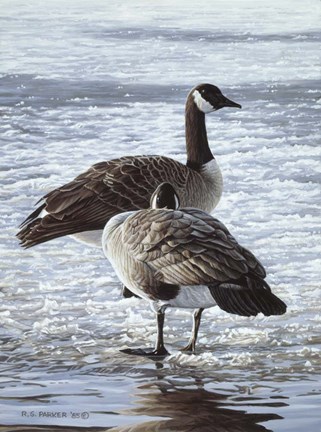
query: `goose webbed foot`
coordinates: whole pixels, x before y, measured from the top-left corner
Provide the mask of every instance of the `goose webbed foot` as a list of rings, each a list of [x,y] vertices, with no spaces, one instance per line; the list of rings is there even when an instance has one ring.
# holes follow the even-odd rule
[[[156,345],[154,349],[149,349],[145,350],[141,349],[134,349],[128,348],[120,351],[126,354],[148,357],[154,359],[162,359],[166,357],[170,353],[166,349],[164,344],[163,335],[163,329],[165,316],[165,312],[166,306],[161,306],[157,311],[156,317],[157,319],[157,338]]]
[[[180,349],[180,351],[188,354],[195,354],[195,343],[191,342],[189,342],[188,345]]]
[[[166,356],[170,354],[166,349],[164,346],[163,347],[157,348],[156,349],[152,348],[144,350],[140,348],[133,349],[129,348],[121,350],[120,351],[126,354],[139,356],[144,357],[148,357],[154,359],[162,359],[166,357]]]

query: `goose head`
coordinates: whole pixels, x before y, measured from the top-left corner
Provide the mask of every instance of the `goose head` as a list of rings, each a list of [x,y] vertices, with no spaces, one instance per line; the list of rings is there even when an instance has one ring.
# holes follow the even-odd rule
[[[241,108],[241,105],[229,99],[223,95],[219,88],[211,84],[200,84],[194,88],[191,92],[191,94],[198,109],[205,114],[215,111],[225,107],[230,107]]]
[[[179,198],[173,186],[169,183],[163,182],[165,183],[160,184],[154,192],[151,198],[150,203],[150,207],[153,209],[166,208],[175,210],[179,208],[180,203]]]

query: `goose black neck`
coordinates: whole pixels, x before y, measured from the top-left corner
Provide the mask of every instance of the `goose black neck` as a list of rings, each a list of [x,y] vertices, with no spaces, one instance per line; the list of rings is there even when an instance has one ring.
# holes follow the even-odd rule
[[[198,170],[206,163],[214,159],[214,157],[209,147],[205,122],[205,114],[198,109],[195,104],[192,95],[190,94],[186,102],[185,123],[186,140],[187,160],[187,166],[192,169]]]

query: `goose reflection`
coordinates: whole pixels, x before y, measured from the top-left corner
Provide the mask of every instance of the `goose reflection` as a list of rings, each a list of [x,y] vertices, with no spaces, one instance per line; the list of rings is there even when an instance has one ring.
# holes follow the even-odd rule
[[[252,414],[246,412],[246,407],[241,409],[240,405],[235,409],[231,409],[232,402],[229,395],[206,390],[200,380],[194,382],[198,388],[191,389],[191,382],[178,388],[165,381],[160,381],[141,386],[137,395],[139,399],[137,407],[121,412],[126,415],[160,417],[165,419],[148,421],[143,423],[112,428],[108,432],[149,432],[153,431],[162,432],[196,432],[257,432],[272,431],[259,423],[283,418],[279,415],[272,413],[265,414],[261,413]],[[258,401],[257,397],[253,398],[253,406],[271,407],[276,406],[286,406],[286,403],[268,403],[264,404],[262,400]],[[251,406],[251,398],[247,397],[242,401]]]
[[[260,424],[272,420],[279,420],[284,418],[277,414],[260,412],[289,405],[276,399],[264,399],[254,395],[248,394],[239,387],[228,390],[224,389],[207,390],[210,384],[198,376],[179,378],[174,376],[166,377],[166,371],[160,366],[155,372],[154,377],[151,381],[139,386],[135,392],[136,406],[115,412],[110,411],[111,406],[105,405],[106,411],[100,411],[106,414],[106,426],[78,426],[28,425],[0,426],[0,432],[97,432],[247,432],[268,432],[273,430]],[[115,420],[115,416],[112,421],[107,414],[119,415],[121,422],[127,421],[127,425],[112,427],[111,423]],[[256,413],[247,413],[247,409],[255,409]],[[91,411],[90,416],[95,414]],[[148,417],[152,419],[146,421]]]

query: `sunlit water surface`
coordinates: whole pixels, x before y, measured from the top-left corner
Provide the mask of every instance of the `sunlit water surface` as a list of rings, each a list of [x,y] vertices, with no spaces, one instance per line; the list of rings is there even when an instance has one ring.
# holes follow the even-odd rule
[[[0,318],[1,322],[0,393],[0,430],[40,430],[37,425],[53,431],[55,425],[79,427],[118,431],[321,431],[321,387],[320,236],[320,38],[320,2],[278,1],[199,1],[129,2],[93,0],[32,2],[5,0],[1,4],[1,130],[1,267]],[[119,353],[120,348],[152,346],[155,336],[154,316],[146,303],[135,299],[121,299],[119,282],[99,249],[91,249],[66,237],[23,251],[14,237],[18,226],[45,192],[68,181],[95,162],[127,154],[165,154],[185,162],[184,129],[184,102],[189,89],[202,81],[217,84],[227,96],[242,104],[243,110],[223,110],[207,117],[208,138],[224,174],[224,195],[215,213],[244,246],[249,247],[266,266],[271,289],[288,304],[288,312],[280,317],[241,318],[213,308],[205,312],[200,333],[197,356],[181,354],[179,350],[186,343],[191,327],[191,311],[168,311],[165,325],[166,345],[172,354],[160,363]]]

